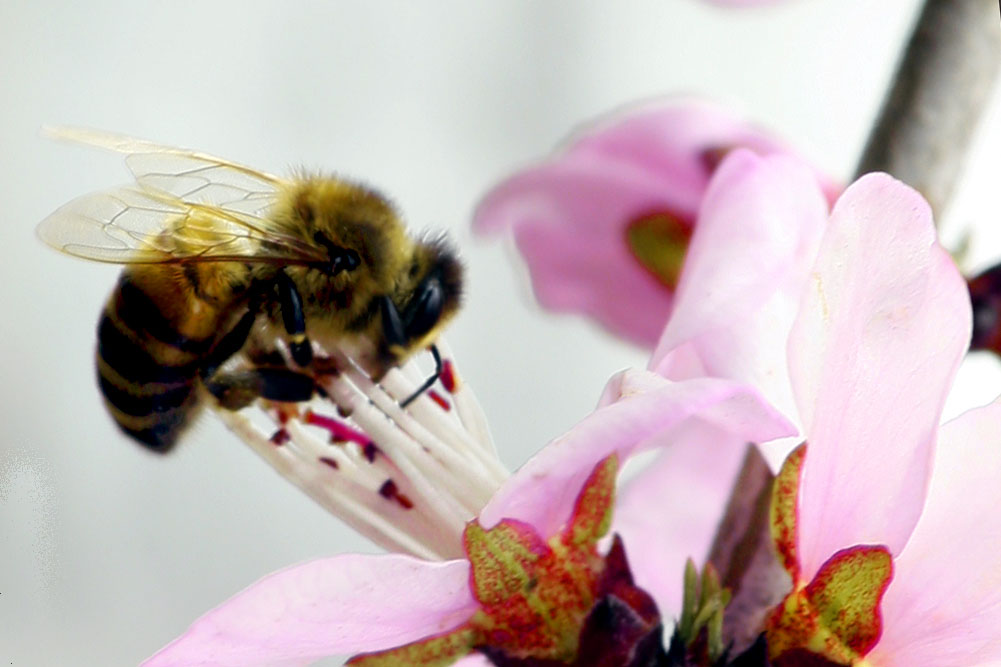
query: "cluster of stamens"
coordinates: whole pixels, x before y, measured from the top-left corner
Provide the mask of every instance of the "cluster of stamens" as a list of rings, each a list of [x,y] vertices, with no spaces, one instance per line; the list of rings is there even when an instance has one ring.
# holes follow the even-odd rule
[[[448,346],[438,341],[444,363],[439,381],[404,408],[399,405],[420,386],[423,376],[415,361],[389,371],[377,384],[353,361],[337,351],[330,352],[330,365],[339,370],[315,378],[323,394],[307,404],[257,402],[271,427],[262,426],[248,411],[216,410],[226,425],[282,475],[352,527],[387,549],[436,560],[462,556],[461,537],[465,524],[477,514],[509,474],[498,459],[481,410],[470,390],[458,377]]]

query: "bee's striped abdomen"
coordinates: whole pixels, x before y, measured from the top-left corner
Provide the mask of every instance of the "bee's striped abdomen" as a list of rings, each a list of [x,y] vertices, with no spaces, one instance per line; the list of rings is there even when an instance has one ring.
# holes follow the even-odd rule
[[[151,296],[134,282],[129,272],[124,272],[102,315],[98,327],[97,369],[99,385],[110,413],[124,432],[151,449],[164,452],[171,447],[190,420],[197,405],[196,385],[204,357],[214,341],[189,339],[177,330],[178,325],[171,322]],[[169,294],[171,299],[179,299],[177,294]]]

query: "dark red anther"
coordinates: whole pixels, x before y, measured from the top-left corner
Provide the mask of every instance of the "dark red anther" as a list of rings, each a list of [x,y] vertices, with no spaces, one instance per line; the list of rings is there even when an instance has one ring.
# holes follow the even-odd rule
[[[408,510],[413,508],[413,502],[405,495],[399,492],[397,485],[392,479],[387,479],[382,485],[379,490],[380,495],[387,499],[394,500],[402,507]]]
[[[370,440],[362,445],[363,453],[365,457],[369,463],[374,463],[376,456],[379,452],[379,450],[375,443]]]
[[[270,441],[274,446],[280,446],[284,444],[290,440],[290,437],[288,433],[284,428],[280,428],[271,436]]]
[[[317,414],[309,409],[304,416],[305,423],[317,426],[325,429],[330,432],[332,442],[339,442],[351,441],[363,446],[367,445],[370,441],[367,435],[360,431],[336,420],[336,419],[322,415]]]
[[[986,270],[977,276],[968,280],[968,284],[973,314],[973,324],[971,344],[971,350],[988,350],[1001,355],[1001,263]]]
[[[447,400],[439,393],[432,389],[427,392],[427,396],[441,407],[445,411],[449,411],[451,407]]]
[[[328,457],[319,457],[319,461],[324,464],[336,470],[340,467],[336,460]]]
[[[450,393],[454,393],[456,386],[456,378],[454,368],[450,359],[443,360],[441,373],[439,379],[443,387]]]

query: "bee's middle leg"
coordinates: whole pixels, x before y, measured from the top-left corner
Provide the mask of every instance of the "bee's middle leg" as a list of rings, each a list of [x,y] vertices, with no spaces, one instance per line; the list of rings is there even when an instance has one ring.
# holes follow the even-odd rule
[[[310,400],[317,390],[315,380],[310,376],[288,368],[271,368],[266,367],[229,371],[216,374],[205,381],[206,387],[216,398],[221,406],[229,410],[240,410],[259,398],[282,402],[302,402]]]
[[[232,329],[217,342],[202,367],[202,377],[206,387],[216,398],[222,407],[231,410],[240,410],[260,398],[284,402],[301,402],[310,400],[317,389],[315,381],[311,376],[288,368],[282,363],[280,355],[273,351],[270,355],[258,350],[255,356],[255,363],[270,361],[269,365],[223,372],[218,370],[228,359],[245,348],[257,316],[256,309],[249,309]]]

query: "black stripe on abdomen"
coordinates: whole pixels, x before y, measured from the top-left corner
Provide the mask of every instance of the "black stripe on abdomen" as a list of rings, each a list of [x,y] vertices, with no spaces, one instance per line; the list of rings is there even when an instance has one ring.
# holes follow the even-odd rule
[[[103,313],[98,328],[98,353],[101,359],[123,377],[137,384],[161,383],[172,384],[191,381],[198,373],[199,362],[195,361],[179,366],[165,365],[159,362],[143,347],[119,328],[108,314]]]
[[[162,452],[168,450],[174,443],[186,424],[195,400],[193,394],[200,364],[197,359],[178,367],[159,363],[144,346],[120,328],[114,317],[106,311],[102,315],[98,330],[98,384],[109,406],[109,412],[124,432],[151,449]]]
[[[171,385],[148,385],[143,387],[143,394],[116,385],[115,380],[99,370],[99,386],[106,399],[124,414],[134,416],[153,416],[157,413],[170,412],[182,407],[186,402],[191,394],[194,386],[190,380],[187,384]]]

